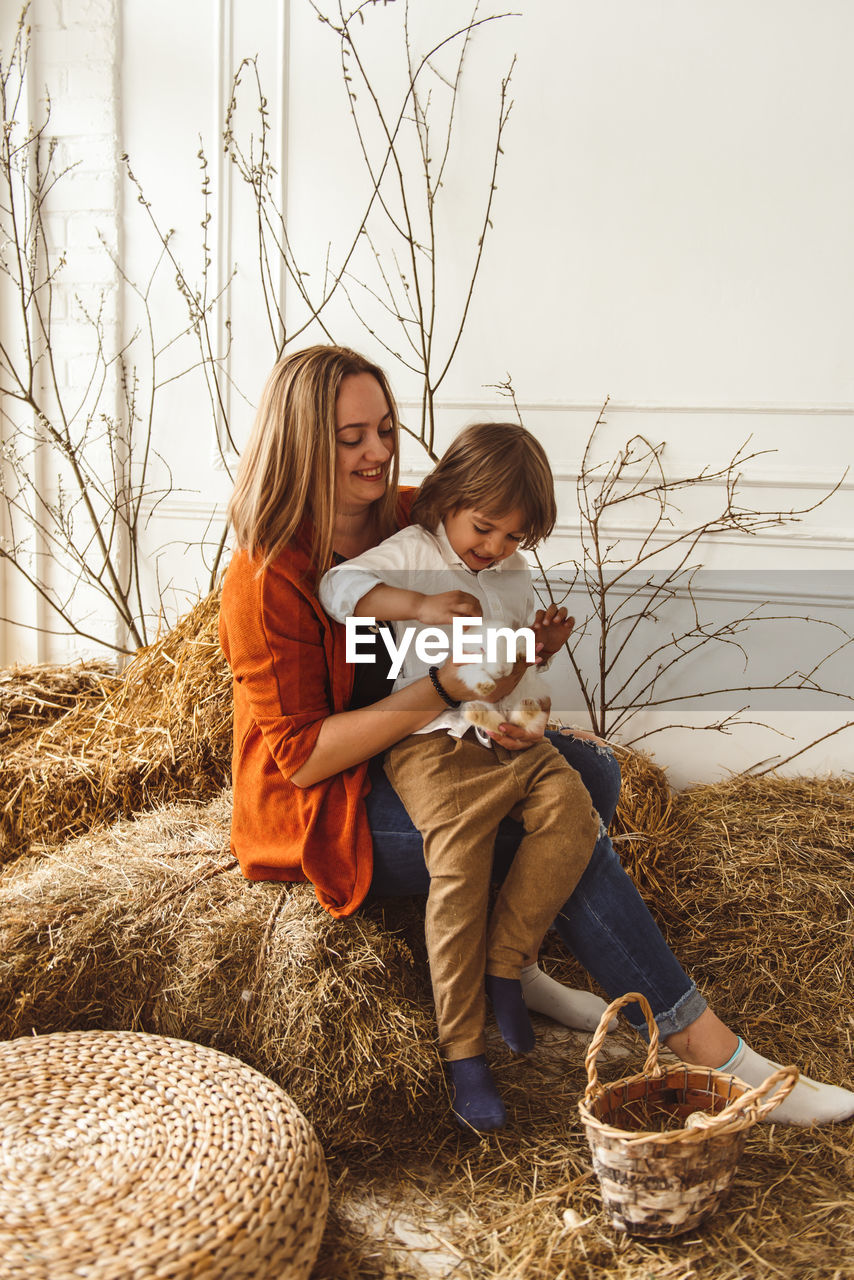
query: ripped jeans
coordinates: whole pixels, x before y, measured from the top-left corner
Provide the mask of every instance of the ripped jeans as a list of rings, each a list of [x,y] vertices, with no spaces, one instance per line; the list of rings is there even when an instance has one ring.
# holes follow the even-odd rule
[[[559,912],[553,926],[566,946],[612,1000],[628,991],[641,991],[648,999],[663,1038],[684,1029],[706,1009],[706,1001],[675,958],[634,885],[622,867],[606,829],[615,811],[620,787],[620,766],[609,748],[553,731],[546,736],[580,775],[604,824],[589,863],[574,891]],[[385,775],[380,756],[370,762],[371,791],[365,800],[374,848],[374,866],[370,897],[399,897],[428,893],[429,877],[424,860],[421,837]],[[493,875],[497,883],[503,881],[523,833],[520,824],[507,817],[501,823],[495,847]],[[638,1029],[645,1032],[645,1021],[636,1003],[625,1008],[626,1017]]]

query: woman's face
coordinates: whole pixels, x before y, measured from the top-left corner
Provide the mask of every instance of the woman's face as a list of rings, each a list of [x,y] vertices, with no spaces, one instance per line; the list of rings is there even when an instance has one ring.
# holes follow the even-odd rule
[[[346,376],[341,382],[336,403],[336,475],[335,504],[339,514],[351,514],[368,506],[384,493],[395,445],[394,431],[389,405],[380,384],[370,373],[359,373]]]

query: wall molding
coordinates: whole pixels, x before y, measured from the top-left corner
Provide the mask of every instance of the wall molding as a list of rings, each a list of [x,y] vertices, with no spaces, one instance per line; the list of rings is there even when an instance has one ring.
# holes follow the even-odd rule
[[[277,19],[277,37],[276,80],[278,116],[275,127],[280,141],[280,153],[278,157],[278,195],[279,205],[288,226],[289,170],[288,157],[290,106],[289,79],[291,40],[291,13],[290,0],[279,0]],[[287,274],[284,258],[281,258],[279,268],[279,285],[282,314],[286,316]]]
[[[854,611],[854,599],[851,594],[835,590],[803,592],[780,590],[767,586],[761,589],[732,587],[723,589],[701,583],[689,590],[677,584],[673,587],[672,594],[677,600],[684,601],[692,598],[699,602],[722,602],[744,606],[767,605],[772,608],[793,608],[802,613],[805,608],[818,609],[826,608]],[[651,598],[653,590],[637,583],[629,584],[616,583],[609,588],[609,593],[618,598]],[[586,593],[583,579],[580,574],[576,580],[556,574],[548,576],[551,585],[567,586],[580,593]],[[537,572],[534,577],[535,588],[545,588],[546,578]],[[756,621],[761,620],[761,615],[757,615]]]
[[[168,518],[207,522],[220,517],[225,520],[227,512],[227,500],[212,502],[201,499],[174,498],[168,497],[142,501],[141,514],[147,517],[156,511]]]
[[[715,536],[709,541],[715,545],[762,547],[784,550],[795,548],[813,550],[826,550],[848,553],[854,552],[854,533],[839,533],[829,534],[825,529],[813,535],[806,531],[795,534],[787,530],[777,534],[758,534],[746,537],[722,534]],[[206,524],[226,517],[227,500],[212,502],[198,499],[166,497],[152,504],[143,503],[143,514],[148,515],[155,505],[159,514],[167,518]],[[648,531],[641,526],[625,524],[609,526],[609,538],[640,541],[649,537]],[[560,521],[555,527],[550,541],[561,539],[580,545],[580,526]],[[651,537],[653,544],[664,545],[680,533],[680,526],[671,526],[666,533]]]
[[[830,403],[823,405],[803,403],[767,402],[741,403],[675,403],[648,401],[621,401],[609,399],[605,413],[650,413],[696,415],[825,416],[854,417],[854,403]],[[556,399],[517,401],[520,412],[579,412],[599,414],[604,405],[604,397],[600,400],[583,400],[579,401]],[[443,398],[435,403],[437,410],[467,411],[494,410],[496,403],[504,403],[512,417],[513,405],[506,397],[496,394],[495,399],[477,398]],[[397,397],[399,407],[421,410],[421,399]]]
[[[199,518],[226,511],[227,499],[212,501],[201,498],[175,497],[167,496],[151,502],[151,508],[166,512],[176,517]],[[645,526],[625,523],[609,525],[609,532],[620,536],[647,537]],[[825,530],[816,535],[832,544],[842,546],[854,543],[854,534],[842,533],[830,535]],[[788,531],[766,539],[771,545],[779,545],[785,541],[787,545],[800,537],[809,542],[815,541],[807,534],[801,534],[791,538]],[[553,536],[579,536],[579,526],[564,521],[556,524]],[[746,542],[752,545],[764,536],[759,534],[736,539],[741,544]],[[680,526],[669,526],[668,540],[680,532]],[[403,482],[420,474],[409,469],[402,478]],[[721,541],[726,535],[715,535],[714,540]],[[144,510],[148,510],[148,503],[143,503]],[[684,526],[685,531],[694,526]]]
[[[741,475],[739,479],[740,490],[759,489],[789,489],[814,493],[829,493],[832,489],[845,493],[854,491],[854,472],[850,472],[847,478],[840,480],[840,474],[827,471],[811,471],[800,468],[769,468],[752,475]],[[426,464],[401,468],[401,478],[419,483],[432,469],[432,465]],[[552,470],[556,482],[577,484],[580,478],[578,469],[561,467]],[[640,479],[642,473],[638,470],[627,468],[624,473],[625,479],[620,483],[625,487]],[[722,481],[710,479],[698,482],[705,487],[720,486]],[[679,482],[680,476],[675,474],[668,479],[675,484]]]
[[[645,415],[730,418],[740,415],[777,419],[787,417],[793,420],[821,418],[838,422],[850,417],[854,426],[854,404],[811,405],[790,403],[748,404],[689,404],[609,401],[606,413],[607,417]],[[776,489],[816,496],[836,490],[844,494],[854,493],[854,469],[844,476],[849,457],[840,447],[838,461],[818,467],[795,466],[763,461],[748,463],[749,470],[740,472],[739,487],[742,492]],[[522,415],[588,415],[591,431],[603,403],[565,400],[531,400],[517,404]],[[502,402],[501,396],[491,400],[483,398],[443,399],[437,403],[437,413],[474,415],[488,419]],[[580,478],[577,464],[558,461],[553,467],[555,481],[576,486]],[[405,476],[417,482],[431,470],[428,460],[406,467]],[[399,398],[402,415],[420,408],[420,400]],[[628,486],[642,475],[639,468],[627,468],[621,485]],[[684,461],[678,471],[672,471],[668,478],[675,483],[686,474]],[[720,479],[698,482],[709,486],[720,485]],[[777,455],[772,447],[767,452],[772,460]],[[579,440],[579,455],[587,439]],[[508,416],[513,417],[512,406],[508,404]],[[411,448],[417,447],[415,442],[407,442]],[[556,441],[562,453],[564,446]],[[627,420],[625,429],[632,430]]]
[[[214,224],[216,228],[214,296],[222,295],[223,304],[216,308],[216,357],[223,371],[222,390],[224,412],[217,407],[210,459],[213,469],[219,472],[234,469],[240,456],[228,439],[225,430],[225,418],[232,423],[235,397],[232,376],[232,348],[225,320],[231,315],[231,278],[237,255],[235,251],[235,189],[239,179],[222,146],[222,131],[226,108],[230,98],[236,59],[235,17],[237,0],[217,0],[213,77],[215,87],[213,109],[213,138],[216,151]],[[287,158],[289,112],[290,0],[277,0],[275,7],[275,50],[273,55],[275,99],[267,104],[271,111],[271,137],[279,140],[280,152],[274,156],[277,177],[275,185],[277,201],[287,220],[289,168]],[[278,291],[284,314],[288,271],[283,257],[278,266]]]
[[[723,533],[711,535],[707,545],[727,545],[741,547],[769,547],[777,549],[806,548],[813,550],[821,549],[850,552],[854,549],[854,533],[840,532],[829,533],[825,528],[812,534],[808,531],[793,533],[788,528],[776,534],[762,533],[741,536]],[[694,526],[669,525],[666,533],[650,535],[645,526],[608,524],[608,540],[622,539],[639,541],[646,540],[662,546],[671,542],[682,533],[687,535]],[[556,525],[551,539],[562,538],[580,541],[580,531],[578,526],[561,522]]]

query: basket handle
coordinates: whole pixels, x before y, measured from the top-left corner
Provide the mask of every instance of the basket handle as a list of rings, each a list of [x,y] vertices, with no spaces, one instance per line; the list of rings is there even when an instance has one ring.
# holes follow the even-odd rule
[[[749,1090],[728,1104],[724,1110],[715,1115],[697,1111],[687,1118],[687,1127],[709,1130],[721,1126],[725,1126],[745,1112],[750,1112],[754,1120],[762,1119],[790,1094],[799,1078],[799,1069],[793,1065],[780,1068],[767,1077],[760,1085]],[[771,1097],[760,1103],[764,1096],[779,1083],[779,1088]]]
[[[604,1011],[587,1051],[585,1058],[588,1080],[584,1096],[585,1103],[589,1104],[598,1085],[598,1075],[596,1067],[596,1060],[605,1038],[609,1024],[614,1015],[627,1004],[635,1002],[639,1004],[645,1016],[649,1032],[649,1048],[643,1073],[657,1077],[663,1073],[658,1063],[659,1032],[648,1001],[643,994],[636,992],[629,992],[612,1001]]]

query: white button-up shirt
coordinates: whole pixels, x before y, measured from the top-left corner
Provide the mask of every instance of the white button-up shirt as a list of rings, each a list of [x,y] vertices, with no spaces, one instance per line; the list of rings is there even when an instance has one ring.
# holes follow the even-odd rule
[[[477,598],[482,604],[482,617],[516,629],[532,624],[536,606],[530,569],[523,555],[517,550],[496,565],[477,571],[468,568],[452,548],[442,523],[433,534],[419,525],[410,525],[364,553],[330,569],[320,582],[319,598],[328,615],[342,623],[354,615],[356,604],[374,587],[381,584],[431,595],[454,590],[464,590]],[[461,710],[448,707],[418,733],[427,733],[445,727],[452,736],[460,737],[471,727]],[[407,649],[401,670],[394,683],[395,691],[427,675],[430,664],[419,659],[412,642]],[[397,645],[407,626],[421,632],[426,625],[413,620],[392,622]],[[451,625],[440,628],[448,636],[448,652],[451,652]],[[465,647],[470,651],[476,651],[470,634]],[[362,636],[359,652],[368,653]],[[384,643],[377,634],[376,644]]]

